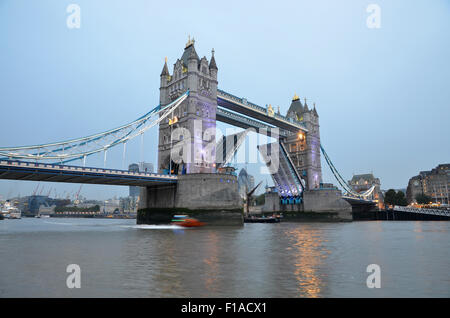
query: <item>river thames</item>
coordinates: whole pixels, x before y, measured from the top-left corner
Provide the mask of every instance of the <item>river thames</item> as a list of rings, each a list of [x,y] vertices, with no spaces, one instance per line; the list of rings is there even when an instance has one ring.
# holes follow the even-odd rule
[[[0,220],[0,297],[450,297],[450,222],[425,221],[382,221],[339,223],[306,223],[248,224],[242,227],[206,227],[198,229],[175,229],[168,226],[136,226],[134,220],[50,218],[45,219],[24,218],[20,220]],[[81,270],[81,288],[69,289],[66,284],[68,264],[78,264]],[[378,264],[381,270],[381,288],[368,288],[366,282],[370,273],[366,272],[368,264]]]

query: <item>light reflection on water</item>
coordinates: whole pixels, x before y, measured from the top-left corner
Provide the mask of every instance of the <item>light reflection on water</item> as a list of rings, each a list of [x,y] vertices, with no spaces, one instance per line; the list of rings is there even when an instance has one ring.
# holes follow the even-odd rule
[[[243,227],[207,227],[199,229],[182,229],[170,227],[135,226],[134,220],[65,219],[24,219],[0,221],[0,297],[384,297],[450,297],[450,278],[447,271],[450,266],[450,222],[399,222],[379,221],[375,222],[247,224]],[[373,263],[380,264],[382,272],[382,289],[375,290],[366,288],[366,266]],[[73,263],[79,264],[82,270],[81,289],[69,290],[66,286],[66,266]]]
[[[318,229],[308,228],[307,226],[302,228],[297,228],[287,231],[284,233],[290,240],[290,247],[288,247],[293,255],[295,266],[294,274],[296,279],[298,282],[298,296],[315,297],[320,296],[321,289],[323,284],[320,277],[317,272],[319,265],[323,262],[322,258],[326,258],[329,251],[324,248],[322,250],[323,236],[322,230]]]
[[[216,293],[218,290],[218,285],[217,283],[219,275],[219,243],[218,245],[219,238],[217,232],[210,231],[208,234],[207,243],[205,249],[205,257],[203,261],[205,265],[205,276],[204,281],[206,294],[204,296],[206,297],[210,293]]]

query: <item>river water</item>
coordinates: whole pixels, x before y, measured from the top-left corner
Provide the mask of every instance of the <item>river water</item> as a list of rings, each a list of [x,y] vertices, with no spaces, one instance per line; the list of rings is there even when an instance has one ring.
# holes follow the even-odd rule
[[[383,221],[340,223],[307,223],[247,224],[242,227],[207,227],[195,229],[179,229],[166,226],[136,226],[134,220],[49,218],[45,219],[24,218],[20,220],[0,220],[0,297],[450,297],[450,222],[416,221]],[[66,284],[68,264],[79,264],[81,288],[69,289]],[[369,264],[379,264],[381,288],[368,288],[366,282],[369,274],[366,270]]]

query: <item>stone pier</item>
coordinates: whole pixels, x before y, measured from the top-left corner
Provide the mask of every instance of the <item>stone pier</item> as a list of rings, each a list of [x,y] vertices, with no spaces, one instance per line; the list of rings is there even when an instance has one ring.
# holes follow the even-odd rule
[[[336,189],[316,189],[303,192],[303,204],[282,204],[281,205],[279,195],[275,192],[265,194],[265,204],[262,211],[264,213],[269,213],[273,212],[277,213],[282,212],[286,221],[352,221],[352,208],[349,203],[342,199],[342,194],[340,190]]]
[[[137,219],[137,224],[153,224],[170,223],[174,214],[187,214],[200,220],[205,222],[209,225],[243,225],[243,210],[240,204],[240,198],[238,194],[237,177],[233,175],[213,173],[200,173],[196,174],[179,175],[177,184],[171,185],[164,185],[142,188]]]

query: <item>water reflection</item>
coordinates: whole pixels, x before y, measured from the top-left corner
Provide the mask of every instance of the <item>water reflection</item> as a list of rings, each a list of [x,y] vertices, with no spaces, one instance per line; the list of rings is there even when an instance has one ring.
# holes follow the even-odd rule
[[[251,224],[237,228],[226,227],[176,231],[172,230],[136,229],[132,221],[114,222],[107,220],[93,220],[65,219],[63,224],[46,223],[40,219],[24,219],[17,222],[4,222],[0,231],[0,241],[4,243],[0,249],[0,297],[269,297],[449,297],[450,284],[447,278],[450,256],[450,222],[408,222],[299,223]],[[382,289],[375,291],[366,287],[366,266],[373,263],[381,265],[383,273]],[[73,262],[82,267],[82,289],[67,290],[65,267]]]
[[[415,222],[414,225],[414,231],[416,234],[415,238],[417,239],[421,239],[424,238],[422,227],[422,222]]]
[[[321,293],[324,284],[323,283],[319,271],[319,267],[324,263],[324,259],[331,252],[321,245],[326,241],[322,230],[305,225],[305,226],[295,228],[285,232],[291,244],[290,252],[295,268],[293,273],[297,282],[298,296],[305,297],[319,297]]]
[[[179,260],[179,254],[186,253],[185,246],[180,246],[176,240],[177,236],[171,231],[160,232],[157,237],[151,231],[139,230],[133,238],[133,240],[129,240],[129,246],[126,247],[126,261],[128,268],[124,270],[127,275],[127,279],[128,285],[136,287],[137,284],[140,289],[145,289],[145,293],[138,296],[147,297],[186,297],[188,294],[184,285],[182,266]],[[180,236],[184,233],[176,233]],[[130,277],[130,272],[133,277]]]
[[[179,269],[180,265],[177,259],[181,248],[177,245],[173,235],[168,235],[166,240],[162,240],[161,244],[159,248],[159,252],[164,254],[165,261],[159,266],[159,275],[157,275],[157,279],[160,284],[162,291],[163,297],[169,297],[173,295],[181,295],[185,294],[183,290],[182,279]]]
[[[219,238],[217,232],[210,231],[207,236],[207,242],[204,248],[205,256],[203,262],[205,266],[204,281],[206,292],[205,296],[211,293],[215,294],[218,290],[219,266]]]

